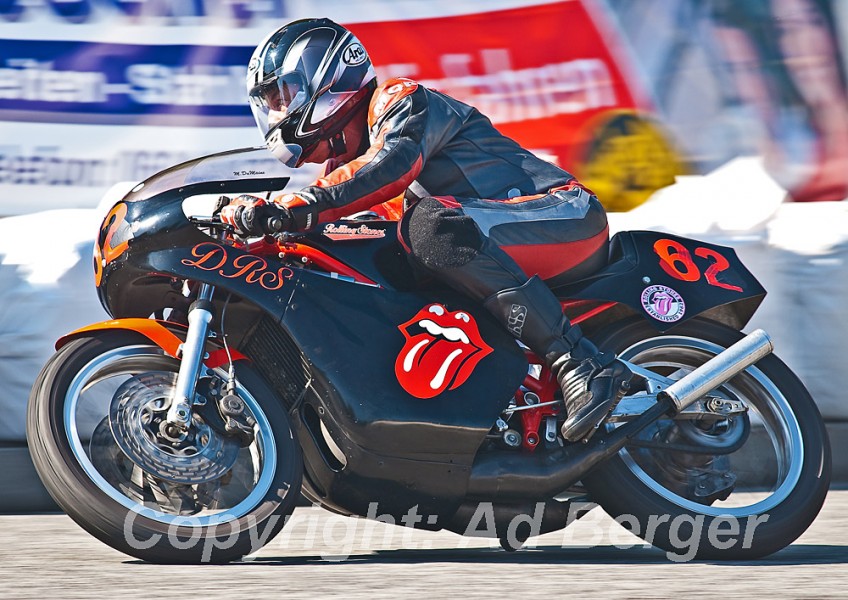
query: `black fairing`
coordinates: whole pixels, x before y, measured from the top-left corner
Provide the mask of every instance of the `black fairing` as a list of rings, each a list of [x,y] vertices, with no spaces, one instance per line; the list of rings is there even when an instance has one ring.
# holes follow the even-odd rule
[[[626,231],[613,236],[610,246],[610,260],[607,266],[591,276],[572,284],[555,288],[554,292],[561,298],[618,302],[643,317],[660,331],[665,331],[695,316],[711,318],[740,329],[748,322],[765,296],[766,291],[739,259],[732,248],[712,244],[668,234],[646,231]],[[642,303],[642,296],[647,287],[659,285],[671,288],[679,294],[685,303],[685,311],[676,321],[663,321],[652,316]],[[668,240],[673,244],[686,249],[692,262],[688,268],[679,269],[691,280],[681,279],[663,268],[661,257],[654,248],[661,240]],[[717,255],[727,261],[727,265],[718,264]]]
[[[380,287],[350,282],[298,264],[286,264],[274,254],[260,258],[213,238],[193,225],[183,212],[183,199],[196,195],[252,193],[282,187],[286,181],[268,178],[234,181],[204,181],[152,193],[162,181],[181,181],[181,172],[196,167],[194,161],[154,177],[120,201],[124,206],[103,223],[97,249],[103,258],[126,241],[127,247],[104,264],[97,294],[112,317],[147,317],[165,307],[184,306],[183,280],[207,282],[216,286],[215,299],[219,316],[226,296],[231,295],[225,321],[228,338],[238,350],[247,355],[298,417],[295,421],[306,460],[307,484],[328,504],[346,512],[366,514],[370,502],[379,501],[379,511],[403,516],[414,504],[436,515],[450,515],[464,499],[471,463],[487,434],[525,376],[527,361],[513,338],[482,308],[454,292],[408,291],[412,281],[404,275],[393,223],[368,222],[368,227],[385,229],[385,236],[373,239],[334,241],[317,233],[298,239],[348,263],[376,282]],[[464,383],[427,400],[412,396],[401,387],[394,367],[406,340],[399,327],[433,302],[451,311],[464,311],[476,322],[482,339],[494,350],[481,360]],[[333,457],[319,423],[345,453],[346,467]]]

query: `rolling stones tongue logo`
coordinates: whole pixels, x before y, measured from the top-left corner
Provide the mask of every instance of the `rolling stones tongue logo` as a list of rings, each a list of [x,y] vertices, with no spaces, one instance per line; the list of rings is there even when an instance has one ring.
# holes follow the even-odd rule
[[[641,303],[646,312],[655,319],[665,322],[675,322],[683,318],[686,310],[685,302],[678,292],[671,288],[663,285],[653,285],[645,288],[641,296]]]
[[[432,304],[423,308],[410,320],[398,327],[404,335],[406,342],[395,363],[396,375],[401,386],[411,395],[423,399],[432,398],[447,389],[455,389],[467,380],[480,360],[492,352],[492,348],[482,340],[475,320],[467,313],[459,311],[451,312],[440,304]]]

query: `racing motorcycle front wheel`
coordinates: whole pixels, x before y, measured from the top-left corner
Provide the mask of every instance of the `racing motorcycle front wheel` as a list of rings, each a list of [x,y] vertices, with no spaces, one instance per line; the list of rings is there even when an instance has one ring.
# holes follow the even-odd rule
[[[226,368],[208,371],[199,382],[194,413],[187,432],[169,428],[165,417],[180,363],[138,334],[127,331],[108,331],[76,339],[61,348],[45,366],[34,384],[28,407],[27,437],[34,464],[45,486],[62,509],[84,529],[113,548],[143,560],[161,563],[219,563],[235,560],[259,549],[279,532],[298,501],[302,477],[302,456],[284,407],[266,383],[246,364],[236,362],[235,369],[242,421],[248,425],[240,437],[230,434],[217,406],[223,392],[214,383],[226,380]]]
[[[635,440],[585,478],[585,487],[602,508],[636,535],[682,559],[751,559],[768,555],[790,544],[808,528],[822,507],[830,481],[831,456],[826,431],[818,409],[804,385],[778,357],[772,354],[740,373],[712,394],[718,401],[729,400],[745,410],[719,419],[662,419],[643,430]],[[743,337],[740,332],[706,319],[693,319],[661,334],[642,319],[634,319],[610,326],[595,337],[603,348],[617,352],[622,358],[669,380],[676,381]],[[608,422],[607,429],[620,425]]]

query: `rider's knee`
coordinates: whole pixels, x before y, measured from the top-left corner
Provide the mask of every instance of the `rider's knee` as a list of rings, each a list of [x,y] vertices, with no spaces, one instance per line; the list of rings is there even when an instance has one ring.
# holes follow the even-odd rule
[[[475,222],[460,209],[436,198],[427,197],[422,199],[407,210],[401,223],[400,236],[410,255],[417,262],[430,269],[446,269],[461,266],[473,260],[483,246],[484,238]]]

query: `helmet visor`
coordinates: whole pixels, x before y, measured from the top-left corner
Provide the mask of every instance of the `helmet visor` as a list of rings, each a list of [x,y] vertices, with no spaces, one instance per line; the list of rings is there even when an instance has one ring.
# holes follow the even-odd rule
[[[307,82],[301,73],[296,70],[281,74],[275,74],[273,78],[268,79],[253,87],[249,92],[250,105],[258,124],[264,136],[277,124],[285,118],[289,112],[296,110],[306,104],[310,98]]]

